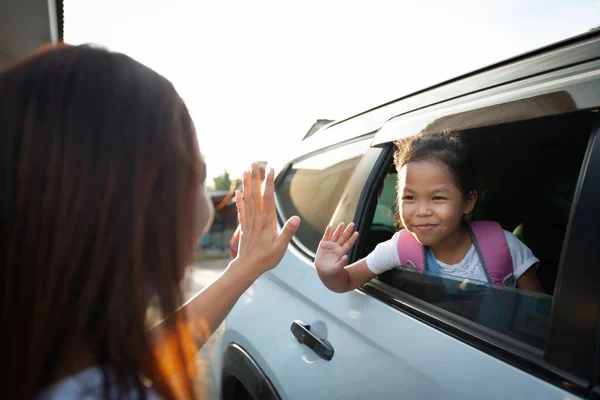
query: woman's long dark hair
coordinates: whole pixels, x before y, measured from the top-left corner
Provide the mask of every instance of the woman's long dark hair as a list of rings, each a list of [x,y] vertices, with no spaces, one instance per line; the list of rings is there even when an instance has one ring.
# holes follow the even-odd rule
[[[94,47],[61,45],[40,51],[12,66],[0,75],[0,239],[0,363],[2,367],[0,391],[5,399],[33,399],[40,390],[86,365],[98,365],[114,374],[121,389],[138,391],[143,397],[148,378],[161,395],[170,399],[174,394],[148,333],[144,318],[151,298],[156,298],[164,314],[169,314],[183,303],[179,284],[185,267],[191,261],[198,233],[199,187],[205,181],[205,167],[200,155],[193,123],[184,104],[168,80],[125,55]],[[184,357],[185,343],[173,319],[168,324],[178,339],[178,357]],[[185,376],[183,394],[193,398],[191,377]]]

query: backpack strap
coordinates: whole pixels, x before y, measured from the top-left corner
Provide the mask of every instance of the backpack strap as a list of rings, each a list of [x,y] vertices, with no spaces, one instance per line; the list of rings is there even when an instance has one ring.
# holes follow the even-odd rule
[[[498,222],[492,221],[477,221],[471,223],[471,228],[475,238],[475,243],[484,265],[484,269],[486,269],[493,284],[511,286],[511,279],[513,271],[513,263],[509,248],[502,228]]]
[[[424,246],[425,251],[426,267],[427,274],[429,275],[441,277],[441,272],[439,267],[438,262],[431,248]]]
[[[421,245],[412,234],[405,229],[399,230],[397,249],[401,267],[402,266],[414,270],[417,272],[424,272],[425,268],[425,253],[424,246]]]
[[[493,284],[497,285],[514,286],[514,277],[511,282],[513,270],[513,263],[503,230],[499,223],[494,221],[477,221],[470,224],[474,239],[473,241],[482,262],[484,268]],[[399,232],[397,249],[401,266],[414,270],[421,273],[426,270],[426,254],[424,246],[419,243],[411,233],[404,229]]]

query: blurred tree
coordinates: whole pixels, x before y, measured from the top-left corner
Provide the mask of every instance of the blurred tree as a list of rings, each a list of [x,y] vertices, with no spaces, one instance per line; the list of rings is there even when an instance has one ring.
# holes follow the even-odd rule
[[[226,191],[230,190],[232,183],[230,176],[227,170],[225,169],[223,174],[213,178],[213,189],[216,191],[222,190],[226,190]],[[241,184],[241,180],[236,178],[236,182],[235,187],[237,187]]]

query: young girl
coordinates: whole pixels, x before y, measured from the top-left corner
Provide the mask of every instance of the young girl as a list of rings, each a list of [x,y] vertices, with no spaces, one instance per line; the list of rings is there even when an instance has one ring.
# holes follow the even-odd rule
[[[394,162],[398,172],[398,200],[401,225],[434,257],[435,270],[443,277],[491,283],[479,249],[470,229],[468,218],[476,203],[477,197],[475,172],[469,157],[466,144],[458,134],[423,134],[397,142]],[[361,286],[380,274],[401,264],[398,245],[400,232],[396,232],[391,239],[378,245],[367,257],[347,266],[348,258],[346,254],[358,239],[358,232],[353,233],[354,223],[345,228],[342,222],[332,234],[332,227],[328,226],[316,254],[315,266],[322,282],[331,290],[337,292],[346,292]],[[512,275],[516,281],[516,287],[524,290],[544,292],[536,276],[536,267],[539,262],[530,249],[510,232],[503,231],[512,262]],[[428,271],[433,270],[428,262]]]

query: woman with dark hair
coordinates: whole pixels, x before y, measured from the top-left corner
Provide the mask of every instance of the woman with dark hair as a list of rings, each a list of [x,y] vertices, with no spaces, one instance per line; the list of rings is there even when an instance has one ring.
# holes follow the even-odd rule
[[[0,74],[0,243],[0,283],[0,362],[3,366],[0,387],[3,399],[124,398],[197,398],[203,396],[195,385],[194,354],[221,322],[239,297],[261,274],[277,265],[301,220],[292,216],[278,237],[273,198],[273,171],[268,172],[263,194],[257,165],[244,174],[244,196],[236,193],[243,235],[238,258],[230,264],[220,278],[184,306],[180,284],[210,214],[204,187],[206,172],[192,121],[184,103],[168,80],[127,56],[88,46],[61,46],[42,49]],[[159,307],[165,321],[152,328],[147,324],[146,313],[151,302]]]

